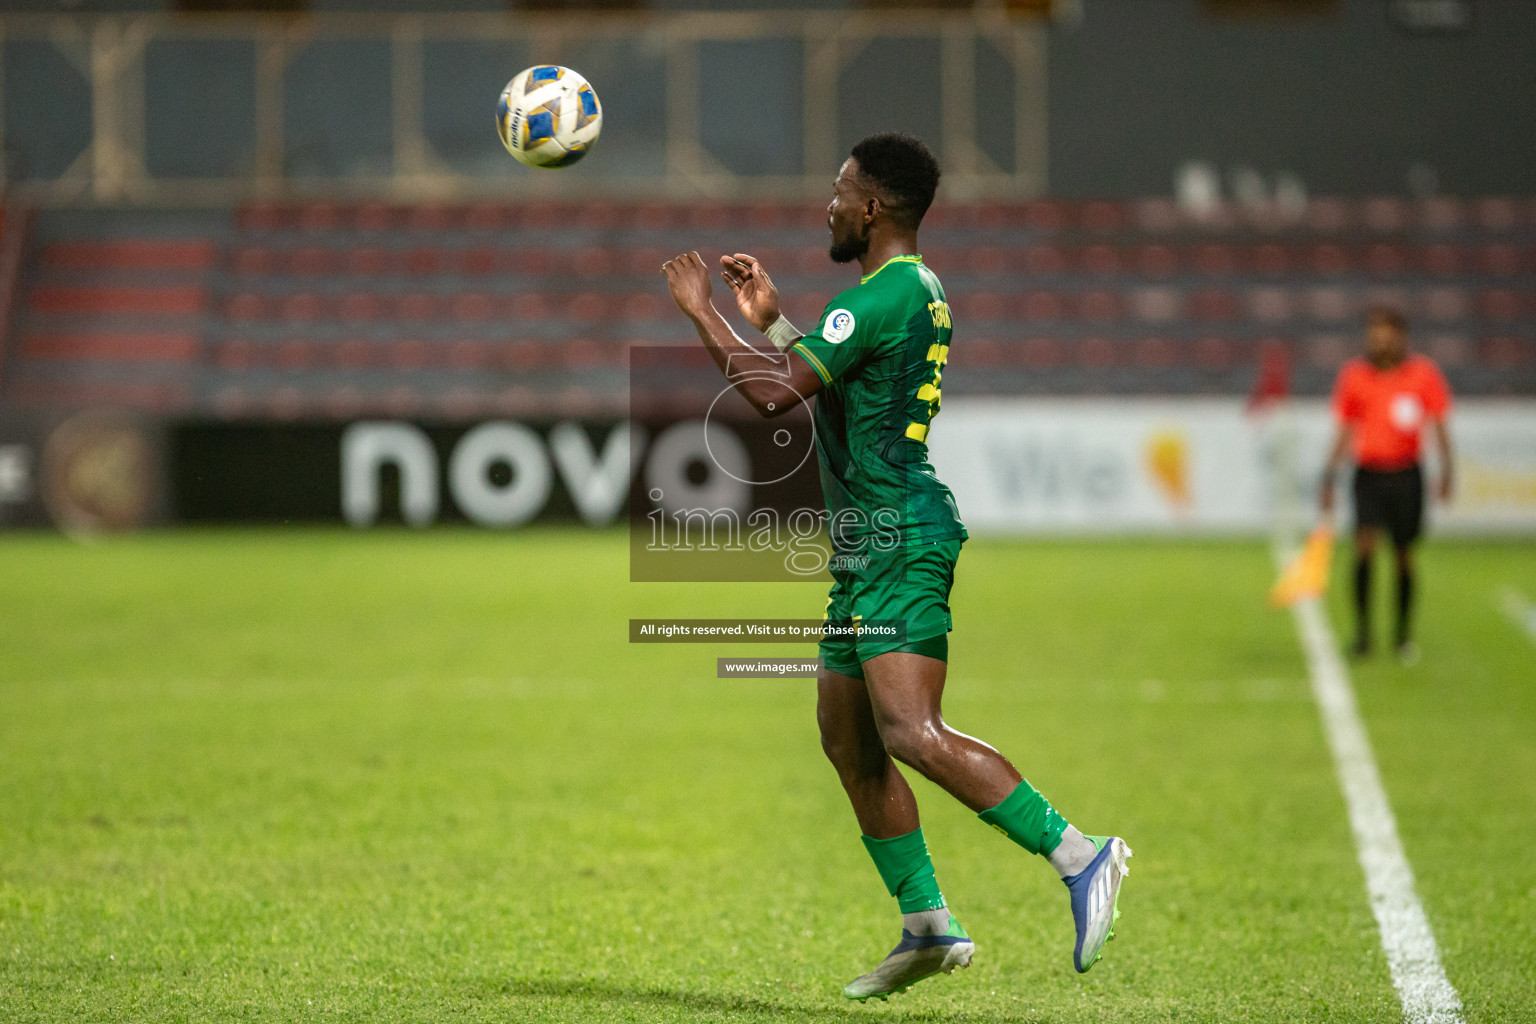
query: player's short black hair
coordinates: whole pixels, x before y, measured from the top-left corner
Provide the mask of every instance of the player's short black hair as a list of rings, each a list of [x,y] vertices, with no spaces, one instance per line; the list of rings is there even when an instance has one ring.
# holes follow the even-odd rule
[[[854,146],[850,155],[857,161],[861,176],[871,183],[884,204],[891,209],[893,216],[908,227],[916,228],[934,199],[941,173],[938,161],[922,141],[906,133],[886,132],[868,136]]]

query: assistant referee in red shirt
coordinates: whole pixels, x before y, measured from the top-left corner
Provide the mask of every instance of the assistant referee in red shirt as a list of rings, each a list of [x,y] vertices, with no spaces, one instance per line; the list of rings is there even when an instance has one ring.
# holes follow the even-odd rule
[[[1412,549],[1422,530],[1425,486],[1420,464],[1421,436],[1425,424],[1433,426],[1440,457],[1439,499],[1449,501],[1452,492],[1453,456],[1446,420],[1451,404],[1450,388],[1433,360],[1408,351],[1406,320],[1397,310],[1377,307],[1367,314],[1365,357],[1352,359],[1342,367],[1334,389],[1333,408],[1338,430],[1321,483],[1320,502],[1326,518],[1334,508],[1334,479],[1347,453],[1352,453],[1356,467],[1353,484],[1356,559],[1354,577],[1356,632],[1353,653],[1363,658],[1373,650],[1370,610],[1371,562],[1379,534],[1389,532],[1395,550],[1397,574],[1396,652],[1401,662],[1412,663],[1419,654],[1410,634],[1415,581]]]

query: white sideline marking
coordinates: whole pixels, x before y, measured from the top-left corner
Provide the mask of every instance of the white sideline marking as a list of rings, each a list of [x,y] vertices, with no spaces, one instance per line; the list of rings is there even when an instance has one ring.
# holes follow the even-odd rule
[[[1431,927],[1415,891],[1413,875],[1402,846],[1346,670],[1318,600],[1306,600],[1293,606],[1293,615],[1306,655],[1313,689],[1345,799],[1371,903],[1394,986],[1398,992],[1406,1024],[1463,1024],[1461,1000],[1445,974]]]

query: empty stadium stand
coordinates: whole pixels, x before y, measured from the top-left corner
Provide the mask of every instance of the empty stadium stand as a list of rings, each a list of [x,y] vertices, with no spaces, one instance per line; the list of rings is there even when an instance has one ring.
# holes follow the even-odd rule
[[[821,206],[603,203],[524,206],[252,205],[233,211],[46,211],[6,220],[6,236],[17,249],[8,320],[0,319],[0,403],[65,408],[112,404],[158,412],[226,417],[329,418],[375,415],[457,418],[480,415],[599,414],[623,409],[627,350],[633,345],[694,344],[692,332],[672,307],[658,271],[680,249],[753,252],[771,269],[792,319],[807,327],[853,275],[827,263]],[[1261,352],[1283,346],[1290,354],[1298,394],[1324,394],[1340,361],[1355,351],[1364,307],[1389,302],[1409,313],[1418,347],[1439,359],[1460,394],[1536,396],[1536,200],[1313,200],[1298,217],[1228,208],[1194,219],[1167,201],[940,205],[923,230],[925,259],[945,281],[957,323],[946,394],[1243,394],[1252,385]]]

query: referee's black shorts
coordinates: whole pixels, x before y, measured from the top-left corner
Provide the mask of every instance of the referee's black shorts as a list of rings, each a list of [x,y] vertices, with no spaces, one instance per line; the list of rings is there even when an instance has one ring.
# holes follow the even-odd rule
[[[1395,546],[1404,547],[1417,540],[1422,530],[1425,495],[1423,477],[1419,464],[1415,463],[1406,468],[1397,470],[1377,470],[1361,467],[1356,468],[1353,485],[1356,528],[1381,528],[1389,533]]]

